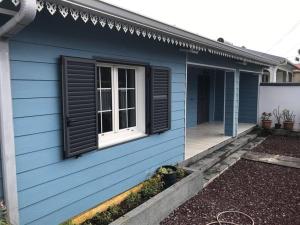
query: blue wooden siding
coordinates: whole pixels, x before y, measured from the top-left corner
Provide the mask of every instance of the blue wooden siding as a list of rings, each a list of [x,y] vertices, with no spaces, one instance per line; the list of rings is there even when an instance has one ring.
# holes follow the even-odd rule
[[[245,73],[241,73],[240,80],[240,93],[239,110],[239,122],[244,123],[257,123],[257,110],[258,88],[258,76],[257,74]]]
[[[144,180],[158,167],[163,164],[173,164],[183,160],[184,151],[185,99],[185,54],[180,52],[176,48],[120,32],[112,32],[97,26],[85,24],[81,21],[75,22],[70,19],[39,14],[37,20],[13,39],[10,44],[11,56],[12,87],[17,169],[17,177],[21,225],[42,225],[47,224],[55,225],[116,195],[128,189]],[[103,150],[88,153],[77,159],[73,158],[66,160],[62,160],[61,101],[61,77],[59,59],[60,55],[64,55],[91,58],[95,56],[143,61],[156,65],[170,67],[172,71],[172,115],[171,130],[159,135],[154,135],[128,143]]]
[[[187,125],[186,125],[188,128],[197,126],[197,100],[198,90],[197,92],[198,86],[198,73],[197,75],[193,69],[193,72],[188,72],[187,79],[187,116],[186,121],[187,119]]]
[[[223,121],[224,115],[224,72],[222,71],[217,71],[215,83],[215,107],[214,120],[217,121]]]

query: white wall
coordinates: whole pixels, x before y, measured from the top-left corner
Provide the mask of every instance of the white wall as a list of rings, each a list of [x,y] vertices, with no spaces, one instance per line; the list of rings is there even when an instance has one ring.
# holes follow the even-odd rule
[[[277,108],[279,105],[281,110],[285,109],[285,108],[290,110],[293,111],[296,116],[295,126],[294,126],[296,130],[300,130],[300,86],[260,86],[259,103],[259,119],[260,117],[262,112],[273,112],[273,109]],[[275,119],[273,115],[272,114],[273,123]]]

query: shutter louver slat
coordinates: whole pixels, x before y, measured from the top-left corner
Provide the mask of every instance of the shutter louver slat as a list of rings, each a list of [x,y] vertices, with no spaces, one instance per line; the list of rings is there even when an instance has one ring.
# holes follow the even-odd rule
[[[66,158],[76,156],[88,151],[95,150],[98,148],[98,127],[97,104],[97,87],[96,64],[95,60],[82,59],[78,58],[66,57],[62,56],[62,67],[63,103],[63,113],[64,135],[64,154]]]
[[[170,120],[171,114],[170,109],[171,111],[170,104],[171,94],[170,71],[168,68],[158,67],[151,67],[150,86],[150,105],[151,103],[150,110],[150,128],[149,130],[150,134],[161,133],[165,131],[170,129]]]

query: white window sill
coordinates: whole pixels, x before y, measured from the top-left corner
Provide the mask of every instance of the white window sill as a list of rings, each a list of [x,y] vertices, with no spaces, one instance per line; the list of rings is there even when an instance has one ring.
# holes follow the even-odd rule
[[[98,148],[101,149],[124,143],[147,136],[147,134],[141,132],[135,131],[127,131],[129,132],[116,133],[112,133],[104,135],[105,136],[99,135],[99,143]]]

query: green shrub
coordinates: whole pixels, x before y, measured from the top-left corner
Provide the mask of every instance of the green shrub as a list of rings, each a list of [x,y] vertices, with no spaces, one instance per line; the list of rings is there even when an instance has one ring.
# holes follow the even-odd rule
[[[118,218],[124,214],[124,210],[119,206],[121,205],[114,205],[110,206],[107,210],[111,215],[112,219],[114,220]]]
[[[128,210],[130,210],[136,207],[142,202],[142,198],[140,193],[131,193],[124,201],[123,203],[125,208]]]
[[[183,169],[178,167],[176,173],[178,179],[181,179],[186,176],[186,171]]]
[[[113,219],[111,213],[108,211],[103,211],[105,212],[98,213],[91,219],[85,222],[83,225],[90,225],[88,224],[97,225],[107,225],[112,222],[113,222]]]
[[[160,176],[158,175],[155,176],[144,182],[144,184],[140,192],[143,199],[146,200],[156,195],[162,191],[163,187],[163,183]]]

